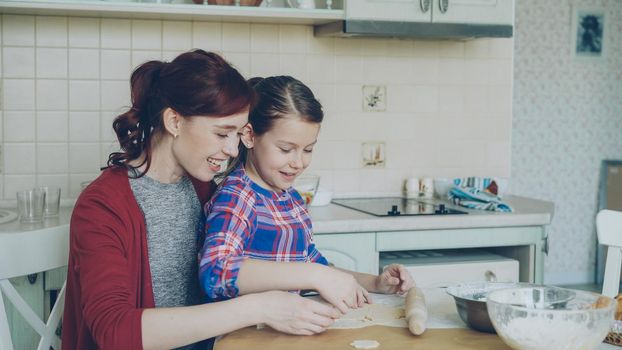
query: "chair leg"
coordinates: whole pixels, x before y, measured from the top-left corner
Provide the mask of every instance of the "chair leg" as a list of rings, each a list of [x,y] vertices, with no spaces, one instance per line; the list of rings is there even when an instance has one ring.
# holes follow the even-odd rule
[[[0,291],[0,350],[13,350],[13,346],[9,327],[8,323],[8,319],[1,290]]]
[[[56,329],[62,317],[62,312],[64,308],[64,296],[65,292],[66,282],[65,282],[62,287],[57,297],[56,302],[51,312],[45,327],[45,334],[42,334],[37,350],[47,350],[51,347],[55,350],[60,350],[60,338],[56,334]]]
[[[620,247],[609,246],[607,250],[607,255],[605,268],[604,279],[602,294],[606,296],[613,297],[617,295],[619,291],[620,276],[622,265],[622,252]]]

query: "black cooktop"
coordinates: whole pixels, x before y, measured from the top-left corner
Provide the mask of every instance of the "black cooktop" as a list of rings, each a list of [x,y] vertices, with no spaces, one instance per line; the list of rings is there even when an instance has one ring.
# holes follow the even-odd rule
[[[449,208],[446,208],[444,204],[436,204],[419,199],[410,199],[399,197],[383,197],[381,198],[366,198],[344,199],[333,199],[332,203],[369,214],[382,217],[391,216],[429,215],[439,215],[468,214],[466,212]]]

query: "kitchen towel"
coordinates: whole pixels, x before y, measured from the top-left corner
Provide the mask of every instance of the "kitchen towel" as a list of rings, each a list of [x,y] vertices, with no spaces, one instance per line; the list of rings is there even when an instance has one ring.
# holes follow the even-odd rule
[[[466,178],[462,179],[455,179],[454,182],[455,186],[449,191],[449,198],[454,204],[473,209],[506,212],[512,212],[513,208],[509,204],[505,203],[501,200],[501,197],[486,190],[494,181],[489,178]]]

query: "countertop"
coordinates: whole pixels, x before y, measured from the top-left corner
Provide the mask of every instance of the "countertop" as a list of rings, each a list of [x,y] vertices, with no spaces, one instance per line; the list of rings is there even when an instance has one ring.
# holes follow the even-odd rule
[[[69,248],[69,221],[73,207],[60,207],[59,217],[47,218],[40,223],[28,224],[20,223],[19,218],[0,225],[0,276],[11,277],[23,276],[31,273],[50,270],[67,265],[67,260]]]
[[[59,210],[59,217],[45,218],[42,222],[29,224],[30,223],[21,223],[18,218],[9,222],[0,224],[0,235],[7,234],[11,234],[34,231],[33,233],[59,227],[65,227],[68,229],[73,206],[61,206]],[[16,212],[15,208],[2,207],[2,209],[6,209]]]
[[[311,207],[310,213],[313,221],[314,234],[338,233],[419,230],[507,227],[518,226],[541,226],[550,224],[554,211],[554,204],[550,202],[512,195],[505,195],[503,200],[512,206],[514,211],[510,213],[473,210],[462,207],[451,205],[445,201],[432,199],[425,201],[436,204],[441,203],[446,204],[448,208],[454,208],[468,212],[468,215],[427,215],[392,217],[378,217],[334,204],[320,207]]]

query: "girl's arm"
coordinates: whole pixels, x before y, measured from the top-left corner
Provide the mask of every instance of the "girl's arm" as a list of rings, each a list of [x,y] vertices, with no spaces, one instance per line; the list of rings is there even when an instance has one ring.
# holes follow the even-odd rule
[[[342,269],[339,269],[351,275],[356,279],[358,283],[370,292],[386,294],[404,294],[415,285],[413,278],[403,265],[397,264],[390,264],[379,276]]]
[[[142,315],[142,340],[144,349],[169,349],[189,344],[259,323],[264,323],[277,330],[291,334],[310,335],[324,331],[340,315],[334,308],[291,293],[274,291],[258,294],[252,294],[221,302],[186,307],[145,309]]]
[[[281,262],[246,259],[241,264],[237,278],[237,284],[240,295],[276,289],[281,290],[292,290],[313,289],[318,291],[323,298],[344,313],[350,308],[360,307],[368,299],[368,293],[355,279],[353,275],[338,270],[318,263],[311,263]]]

